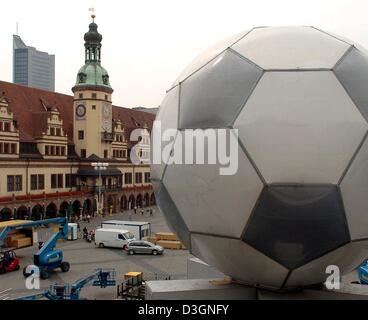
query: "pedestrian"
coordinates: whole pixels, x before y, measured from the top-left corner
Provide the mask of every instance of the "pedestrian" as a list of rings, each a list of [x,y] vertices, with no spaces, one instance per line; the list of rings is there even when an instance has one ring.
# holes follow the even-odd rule
[[[154,209],[150,208],[150,215],[152,218],[153,214],[153,210]]]
[[[83,239],[87,239],[88,232],[88,228],[87,230],[86,225],[83,230]]]
[[[137,214],[137,207],[135,205],[134,210],[134,214]]]
[[[141,215],[144,215],[144,210],[145,209],[141,208]]]
[[[87,214],[87,222],[90,223],[90,216],[91,215]]]

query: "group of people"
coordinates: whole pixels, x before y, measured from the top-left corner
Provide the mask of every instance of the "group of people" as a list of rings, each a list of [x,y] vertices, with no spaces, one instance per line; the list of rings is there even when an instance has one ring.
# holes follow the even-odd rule
[[[153,216],[153,209],[151,208],[150,208],[146,209],[146,210],[147,215],[152,216]],[[142,215],[144,215],[144,211],[145,211],[142,206],[140,209],[141,216]],[[138,214],[137,213],[138,208],[136,207],[134,207],[134,214]]]
[[[85,226],[83,229],[83,239],[87,241],[87,242],[91,242],[94,241],[95,237],[95,232],[94,230],[88,231],[87,227]]]

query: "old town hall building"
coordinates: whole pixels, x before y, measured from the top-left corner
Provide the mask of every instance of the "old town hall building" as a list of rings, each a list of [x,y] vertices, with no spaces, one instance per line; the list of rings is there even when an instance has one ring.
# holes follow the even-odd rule
[[[101,65],[101,44],[102,38],[94,21],[89,26],[89,31],[84,35],[85,45],[85,64],[78,72],[76,82],[72,89],[73,96],[50,92],[0,81],[0,220],[17,219],[34,219],[84,213],[91,213],[103,208],[106,212],[115,212],[129,208],[153,205],[155,200],[150,181],[150,166],[143,163],[136,165],[130,161],[130,151],[137,142],[129,140],[131,131],[138,128],[146,129],[147,135],[142,136],[137,151],[141,157],[149,157],[149,133],[154,118],[153,114],[112,105],[113,90],[111,86],[108,73]],[[98,170],[94,168],[98,162],[108,164],[105,170]]]

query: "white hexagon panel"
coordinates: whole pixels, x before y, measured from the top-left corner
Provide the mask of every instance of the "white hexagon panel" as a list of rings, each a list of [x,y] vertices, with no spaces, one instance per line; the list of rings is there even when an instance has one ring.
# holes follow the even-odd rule
[[[280,289],[306,286],[326,282],[326,265],[338,265],[342,274],[356,268],[366,257],[368,250],[368,220],[366,212],[368,205],[368,93],[368,52],[350,41],[312,27],[262,27],[236,35],[201,56],[179,77],[175,99],[168,95],[162,109],[177,112],[178,132],[170,153],[197,154],[185,145],[180,152],[174,147],[182,134],[191,130],[220,129],[237,130],[237,169],[233,175],[224,176],[219,174],[220,163],[204,164],[163,164],[153,180],[158,204],[172,229],[176,232],[192,253],[239,282],[266,288]],[[173,117],[163,111],[157,118],[167,122]]]
[[[266,72],[251,95],[235,122],[234,127],[239,130],[239,136],[267,183],[337,183],[361,141],[368,127],[365,120],[332,71],[287,71],[285,72]]]

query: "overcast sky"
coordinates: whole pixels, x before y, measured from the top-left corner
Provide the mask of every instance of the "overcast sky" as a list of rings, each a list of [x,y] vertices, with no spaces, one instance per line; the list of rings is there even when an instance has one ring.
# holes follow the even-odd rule
[[[209,0],[72,0],[15,0],[2,3],[0,23],[0,80],[12,81],[12,37],[16,29],[16,22],[19,22],[19,34],[26,44],[56,55],[56,91],[70,95],[78,70],[84,63],[83,35],[87,30],[91,19],[87,8],[95,7],[99,32],[103,35],[102,64],[109,72],[111,84],[115,91],[113,98],[114,104],[127,107],[142,106],[156,106],[160,104],[167,90],[184,67],[200,52],[219,40],[228,36],[256,26],[297,25],[311,25],[347,37],[368,48],[368,0],[252,0],[229,0],[225,1]]]

